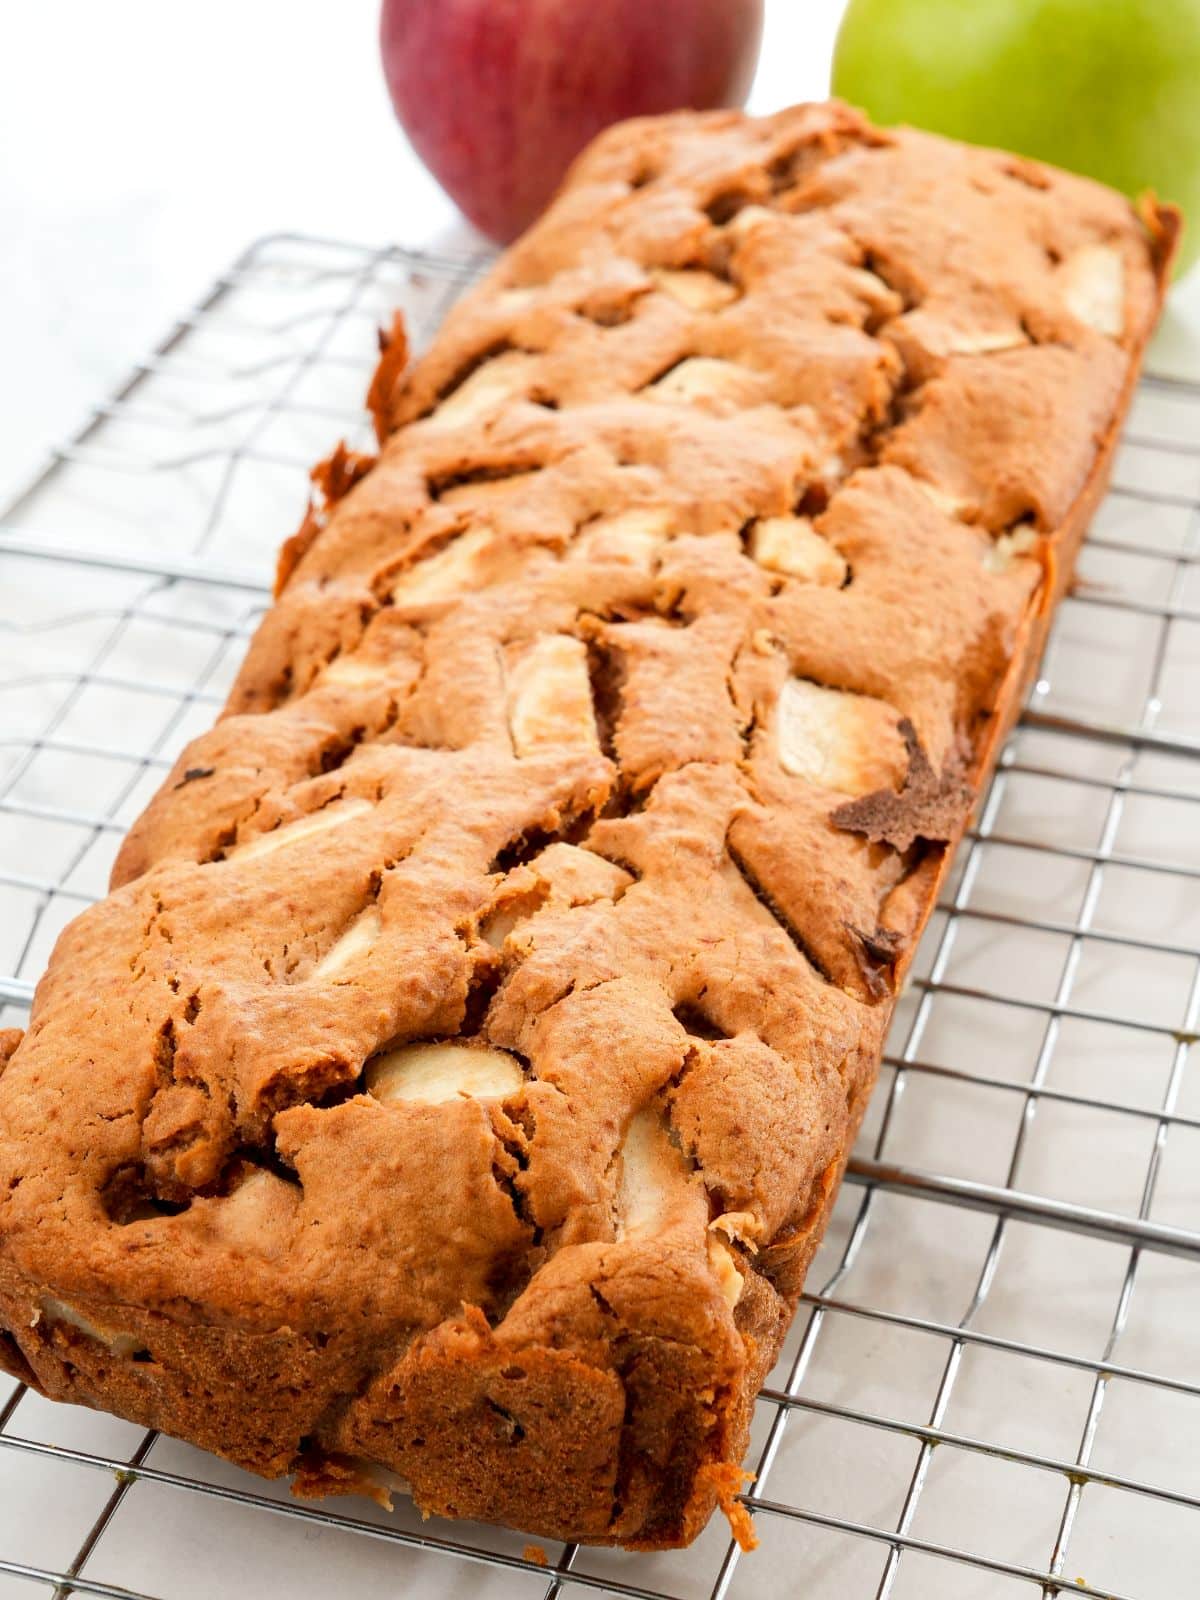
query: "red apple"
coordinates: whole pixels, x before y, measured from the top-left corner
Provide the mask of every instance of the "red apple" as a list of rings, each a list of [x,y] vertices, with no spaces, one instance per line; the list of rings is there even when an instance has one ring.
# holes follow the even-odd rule
[[[627,117],[689,107],[698,109],[741,105],[753,76],[761,39],[763,0],[382,0],[381,44],[385,76],[395,110],[418,154],[466,214],[483,231],[501,242],[513,238],[544,209],[572,158],[604,126]]]

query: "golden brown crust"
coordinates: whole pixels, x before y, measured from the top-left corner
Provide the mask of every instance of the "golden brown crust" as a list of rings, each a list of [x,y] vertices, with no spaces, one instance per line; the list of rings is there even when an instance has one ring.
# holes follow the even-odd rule
[[[542,1535],[657,1548],[694,1538],[718,1498],[730,1506],[755,1391],[779,1350],[873,1082],[894,993],[1021,692],[1097,497],[1160,298],[1175,225],[1079,178],[910,132],[882,133],[837,105],[802,107],[759,122],[731,113],[640,121],[609,131],[584,154],[551,212],[452,313],[432,350],[412,367],[395,331],[370,391],[382,447],[376,462],[339,450],[314,475],[324,500],[281,556],[278,603],[259,629],[221,722],[189,747],[121,849],[111,896],[64,931],[0,1086],[0,1364],[44,1388],[184,1435],[265,1474],[298,1471],[300,1492],[381,1492],[375,1465],[407,1478],[423,1510],[508,1521]]]

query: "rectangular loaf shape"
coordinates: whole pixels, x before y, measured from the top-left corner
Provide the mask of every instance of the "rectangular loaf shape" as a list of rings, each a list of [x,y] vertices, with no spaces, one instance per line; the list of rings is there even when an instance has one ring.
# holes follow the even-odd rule
[[[1031,671],[1106,473],[1169,266],[1177,218],[1030,161],[870,124],[834,104],[766,117],[683,114],[610,129],[579,159],[551,211],[450,314],[430,352],[411,364],[395,327],[371,389],[379,455],[339,451],[314,472],[318,499],[280,557],[278,587],[219,723],[188,747],[119,852],[110,896],[64,930],[37,993],[27,1034],[0,1037],[0,1358],[42,1393],[111,1410],[322,1494],[406,1479],[423,1511],[506,1522],[545,1536],[655,1549],[689,1541],[737,1486],[755,1392],[779,1351],[869,1095],[898,985]]]

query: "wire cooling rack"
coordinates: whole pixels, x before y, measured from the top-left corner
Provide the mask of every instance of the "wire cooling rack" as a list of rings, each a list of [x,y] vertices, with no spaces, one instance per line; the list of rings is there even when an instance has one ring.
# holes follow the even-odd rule
[[[100,1414],[50,1404],[6,1379],[0,1387],[0,1600],[40,1593],[193,1600],[233,1594],[558,1600],[596,1590],[632,1597],[966,1600],[1066,1594],[1176,1600],[1200,1588],[1200,1090],[1192,1065],[1200,1024],[1200,388],[1147,378],[1140,388],[1115,475],[1033,693],[925,941],[894,1026],[881,1084],[789,1342],[757,1405],[750,1455],[761,1550],[741,1557],[718,1517],[692,1549],[654,1557],[549,1545],[474,1524],[422,1523],[406,1501],[390,1515],[361,1500],[308,1505],[199,1451]],[[480,264],[286,235],[256,242],[0,518],[0,1025],[22,1025],[35,980],[63,923],[101,893],[118,840],[184,741],[210,723],[265,601],[275,545],[301,518],[308,466],[340,436],[366,443],[361,404],[378,325],[400,304],[419,345]]]

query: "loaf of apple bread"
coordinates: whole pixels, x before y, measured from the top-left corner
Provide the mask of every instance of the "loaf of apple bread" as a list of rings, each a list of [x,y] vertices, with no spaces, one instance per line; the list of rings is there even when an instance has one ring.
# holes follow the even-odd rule
[[[757,1386],[779,1351],[872,1085],[896,988],[1026,681],[1106,472],[1171,256],[1177,218],[1029,161],[870,124],[837,104],[767,117],[685,114],[615,127],[584,153],[548,214],[455,309],[428,354],[410,365],[396,326],[371,389],[379,455],[338,451],[314,473],[321,494],[280,559],[277,602],[262,621],[221,721],[186,750],[119,853],[110,896],[65,929],[0,1081],[0,1340],[7,1369],[48,1395],[109,1409],[319,1494],[406,1479],[422,1511],[506,1522],[542,1535],[655,1549],[691,1540],[719,1500],[731,1514]]]

